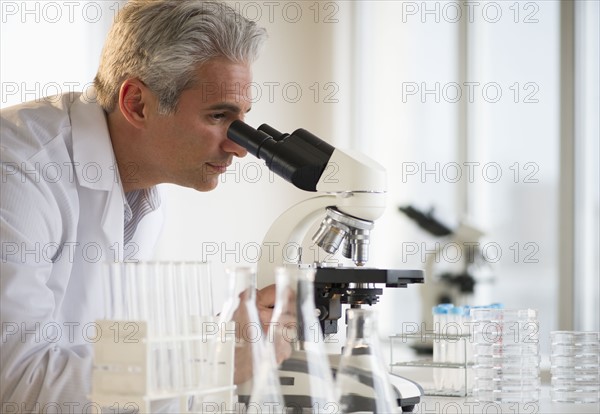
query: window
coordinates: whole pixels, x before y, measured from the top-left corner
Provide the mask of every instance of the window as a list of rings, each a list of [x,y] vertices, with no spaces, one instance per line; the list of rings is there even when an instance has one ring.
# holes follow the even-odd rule
[[[559,328],[559,281],[572,276],[560,273],[561,256],[571,254],[561,245],[562,185],[563,168],[561,148],[569,143],[562,132],[564,103],[561,99],[561,82],[565,82],[561,67],[562,9],[559,1],[527,2],[378,2],[356,2],[355,8],[358,44],[355,50],[355,144],[387,167],[390,193],[388,213],[377,222],[373,237],[373,262],[396,268],[422,267],[441,241],[421,230],[398,212],[399,205],[413,204],[424,210],[435,207],[436,216],[452,226],[466,218],[485,233],[479,242],[491,265],[492,284],[483,276],[478,282],[470,304],[501,302],[507,307],[529,307],[540,309],[542,350],[546,352],[548,332]],[[570,225],[575,237],[575,291],[580,302],[573,304],[577,322],[569,329],[598,329],[598,109],[598,2],[577,3],[576,106],[575,187],[575,218]],[[413,286],[399,292],[386,292],[381,301],[391,314],[397,314],[396,304],[402,300],[402,317],[386,320],[389,332],[400,332],[402,322],[419,321],[428,308],[419,309],[420,300]],[[436,264],[436,272],[455,266],[449,253]],[[426,297],[429,286],[421,287],[421,296]]]

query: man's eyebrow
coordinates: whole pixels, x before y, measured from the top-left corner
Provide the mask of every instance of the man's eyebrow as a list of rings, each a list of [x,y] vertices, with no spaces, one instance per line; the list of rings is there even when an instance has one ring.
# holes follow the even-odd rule
[[[225,102],[221,102],[210,106],[208,109],[211,110],[225,110],[236,113],[242,112],[240,107],[237,105],[230,103]],[[247,113],[251,110],[250,106],[246,112]]]

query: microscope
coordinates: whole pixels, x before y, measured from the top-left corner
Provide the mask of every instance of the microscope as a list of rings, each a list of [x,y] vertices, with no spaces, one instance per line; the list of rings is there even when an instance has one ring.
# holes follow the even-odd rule
[[[386,171],[381,165],[361,153],[336,148],[304,129],[298,129],[290,134],[280,132],[265,123],[256,129],[240,121],[234,121],[228,129],[228,138],[245,148],[253,155],[264,161],[270,170],[300,189],[319,194],[293,205],[277,218],[267,232],[262,244],[262,254],[257,265],[257,287],[261,288],[274,283],[275,267],[283,265],[314,266],[315,270],[314,284],[316,309],[324,336],[338,332],[338,321],[342,316],[342,305],[353,307],[376,304],[383,291],[382,286],[400,288],[415,283],[424,283],[423,271],[379,269],[366,267],[369,251],[370,234],[376,220],[383,214],[386,206]],[[308,240],[333,256],[341,247],[342,256],[353,262],[355,266],[345,266],[322,263],[302,263],[302,250]],[[409,380],[390,374],[392,382],[396,389],[399,405],[406,411],[411,410],[423,394],[421,387]],[[310,240],[310,231],[320,220],[320,225]],[[283,385],[284,394],[299,392]],[[335,361],[332,366],[335,372]]]
[[[425,272],[428,278],[427,289],[421,289],[422,318],[426,326],[433,327],[433,319],[431,309],[438,304],[448,303],[458,305],[473,305],[475,288],[477,284],[491,283],[493,279],[491,265],[481,246],[481,240],[485,235],[483,231],[468,221],[462,220],[453,226],[448,225],[435,216],[433,208],[426,212],[411,205],[399,207],[399,211],[415,222],[417,226],[429,234],[441,239],[443,243],[435,243],[435,247],[427,257],[425,264]],[[415,345],[415,351],[425,354],[433,353],[433,343],[422,341]]]

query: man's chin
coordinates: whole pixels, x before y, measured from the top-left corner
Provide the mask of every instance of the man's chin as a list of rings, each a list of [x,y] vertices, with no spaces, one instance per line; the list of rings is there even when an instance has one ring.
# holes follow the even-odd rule
[[[196,183],[192,186],[191,187],[198,191],[203,192],[207,192],[216,189],[219,183],[219,175],[215,175],[217,176],[205,177],[198,183]]]

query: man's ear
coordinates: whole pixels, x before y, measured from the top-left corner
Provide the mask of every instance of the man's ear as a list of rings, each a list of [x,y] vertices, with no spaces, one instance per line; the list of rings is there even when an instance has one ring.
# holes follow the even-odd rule
[[[124,80],[121,86],[119,96],[119,107],[121,112],[130,124],[139,129],[143,129],[147,120],[148,112],[150,108],[150,102],[152,95],[151,91],[147,88],[143,82],[136,78]]]

